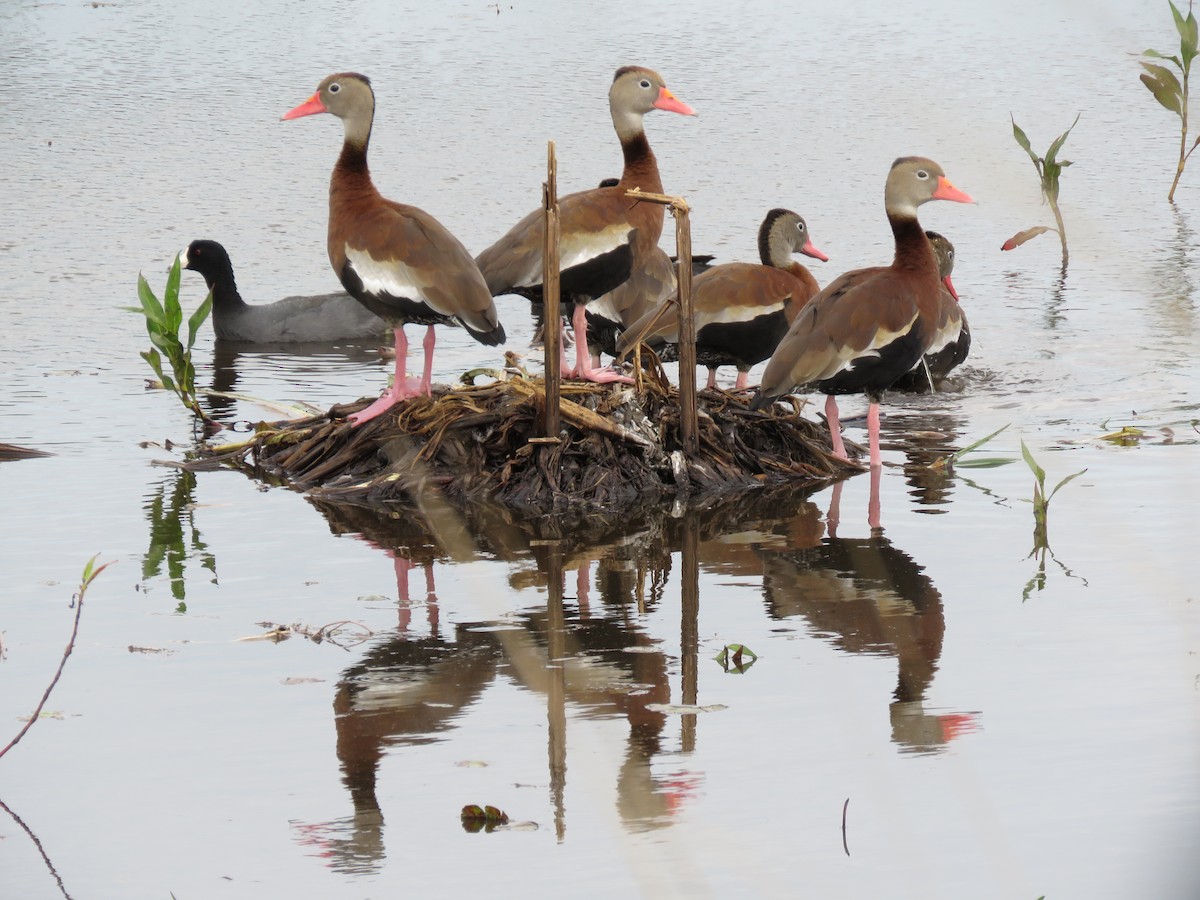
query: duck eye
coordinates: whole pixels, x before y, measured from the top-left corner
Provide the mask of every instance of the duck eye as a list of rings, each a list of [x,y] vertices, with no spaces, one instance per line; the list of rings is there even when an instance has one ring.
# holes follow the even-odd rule
[[[341,89],[339,83],[332,83],[328,88],[329,93],[334,94],[338,93]]]
[[[925,170],[921,169],[916,172],[916,176],[918,179],[925,180],[929,178],[929,173]]]
[[[644,89],[648,89],[652,86],[649,80],[643,78],[639,83],[640,87]]]

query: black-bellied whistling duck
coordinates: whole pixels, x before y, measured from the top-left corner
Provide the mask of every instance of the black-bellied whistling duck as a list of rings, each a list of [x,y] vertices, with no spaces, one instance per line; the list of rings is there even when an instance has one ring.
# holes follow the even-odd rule
[[[947,238],[934,231],[925,231],[937,258],[940,276],[945,287],[935,337],[929,349],[916,369],[904,375],[893,385],[893,389],[921,393],[934,390],[947,375],[967,358],[970,349],[971,337],[966,317],[959,303],[959,299],[951,278],[954,265],[955,248]]]
[[[811,386],[827,395],[826,413],[835,455],[848,459],[840,433],[836,394],[865,393],[869,399],[868,428],[871,467],[880,467],[878,405],[883,391],[916,366],[934,341],[943,288],[932,246],[918,222],[917,207],[932,199],[975,202],[948,180],[939,164],[923,157],[903,157],[893,163],[885,185],[885,210],[894,235],[895,253],[892,265],[854,270],[841,275],[814,297],[797,317],[769,361],[752,407],[759,408],[801,386]]]
[[[759,229],[758,241],[761,264],[735,263],[720,264],[698,275],[693,283],[692,298],[695,324],[697,361],[709,369],[707,388],[715,388],[718,366],[732,363],[739,370],[734,390],[746,389],[750,367],[770,357],[804,304],[820,290],[816,280],[806,267],[790,258],[796,252],[824,261],[828,257],[811,242],[805,220],[793,211],[776,208],[768,212]],[[679,307],[672,302],[642,340],[654,347],[679,342]],[[626,353],[643,330],[659,312],[655,309],[629,327],[618,342],[617,353]]]
[[[617,185],[587,190],[559,198],[560,246],[560,293],[572,313],[577,353],[576,368],[563,374],[597,382],[630,381],[612,370],[593,370],[588,349],[585,313],[588,302],[615,289],[629,278],[657,246],[664,220],[664,208],[658,203],[630,201],[625,191],[635,188],[655,194],[663,190],[656,160],[643,129],[643,116],[654,108],[694,116],[694,110],[674,97],[657,73],[642,67],[630,66],[617,69],[609,93],[610,113],[624,153],[624,170]],[[475,259],[493,295],[514,293],[542,302],[544,223],[542,210],[537,208]]]
[[[376,100],[368,78],[356,73],[339,73],[326,77],[308,100],[283,115],[287,120],[329,111],[344,122],[344,143],[331,177],[328,252],[333,269],[350,295],[394,327],[396,356],[394,384],[376,401],[349,419],[356,426],[385,412],[400,400],[430,392],[436,324],[462,325],[479,342],[490,346],[504,343],[505,335],[488,288],[468,251],[441,223],[420,209],[383,198],[372,182],[366,159]],[[407,345],[403,326],[408,323],[427,325],[423,377],[417,385],[409,382],[406,371]]]
[[[655,247],[631,273],[629,278],[615,289],[588,303],[586,310],[589,349],[593,366],[598,366],[601,351],[615,357],[618,353],[616,348],[621,335],[647,312],[677,293],[675,263],[661,248]]]
[[[251,305],[244,301],[237,288],[229,255],[220,243],[209,240],[194,240],[180,254],[181,265],[202,275],[213,295],[212,316],[213,329],[218,339],[242,343],[300,343],[377,338],[388,332],[388,325],[347,293],[341,292],[320,295],[287,297],[272,303]]]

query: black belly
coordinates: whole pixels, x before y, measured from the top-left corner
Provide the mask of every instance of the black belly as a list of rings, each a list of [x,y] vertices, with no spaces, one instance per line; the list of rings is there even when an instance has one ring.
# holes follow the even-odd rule
[[[787,332],[788,326],[784,311],[780,309],[742,322],[726,322],[710,324],[702,327],[696,335],[697,362],[709,368],[716,368],[722,365],[734,365],[741,371],[747,371],[754,365],[769,358]]]
[[[389,294],[375,294],[364,290],[362,281],[347,262],[343,269],[340,279],[347,292],[373,313],[393,325],[413,324],[418,325],[452,325],[457,326],[461,324],[456,317],[439,313],[421,301]]]
[[[842,394],[863,393],[876,400],[899,379],[914,369],[920,362],[923,342],[918,325],[914,325],[911,330],[880,349],[878,357],[865,357],[856,361],[852,369],[843,371],[832,377],[816,383],[815,388],[824,394]]]

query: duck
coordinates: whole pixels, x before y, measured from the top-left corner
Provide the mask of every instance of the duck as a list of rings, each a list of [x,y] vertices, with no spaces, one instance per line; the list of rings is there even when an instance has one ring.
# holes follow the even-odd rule
[[[971,343],[971,336],[966,316],[960,305],[958,295],[951,278],[955,259],[955,246],[940,233],[927,230],[926,235],[932,245],[938,262],[939,274],[945,288],[936,336],[920,365],[893,384],[892,389],[920,393],[936,390],[949,373],[967,358]]]
[[[589,302],[586,308],[587,338],[593,367],[599,367],[600,352],[617,357],[620,337],[649,311],[656,308],[677,293],[676,262],[657,245],[631,273],[629,278],[615,289]]]
[[[417,207],[384,198],[373,183],[367,161],[369,141],[374,118],[375,96],[370,80],[360,73],[346,72],[326,76],[310,98],[281,116],[284,121],[327,112],[343,120],[344,142],[330,180],[327,250],[331,266],[347,292],[394,329],[395,380],[379,399],[348,418],[354,427],[380,416],[402,400],[431,393],[432,362],[436,337],[434,325],[462,326],[478,342],[487,346],[504,344],[506,337],[489,288],[466,247],[440,221]],[[428,326],[424,342],[424,369],[420,381],[414,384],[406,374],[408,344],[403,327],[408,323]]]
[[[827,262],[829,257],[813,244],[804,218],[785,208],[773,208],[766,214],[758,230],[759,264],[732,262],[711,267],[694,278],[692,296],[697,361],[708,368],[707,390],[717,388],[716,374],[721,365],[734,365],[738,372],[734,390],[746,390],[751,367],[770,357],[803,306],[820,290],[817,280],[805,266],[791,259],[794,252]],[[664,310],[652,309],[626,330],[617,343],[618,356],[630,351],[638,339],[656,348],[670,348],[660,355],[675,360],[679,333],[679,306],[669,302]]]
[[[931,200],[974,203],[970,196],[953,185],[939,164],[923,156],[899,157],[891,167],[885,183],[884,204],[896,247],[891,265],[852,270],[841,275],[811,299],[801,311],[770,358],[750,408],[760,409],[799,387],[811,387],[827,395],[825,410],[834,455],[848,461],[840,430],[836,394],[866,394],[870,465],[873,469],[882,465],[879,447],[879,404],[884,392],[902,376],[917,366],[935,339],[943,292],[934,250],[917,218],[918,207]]]
[[[630,382],[628,377],[609,369],[593,368],[587,343],[586,312],[590,302],[616,289],[644,265],[657,246],[663,228],[664,210],[659,203],[631,201],[625,193],[635,188],[648,193],[661,193],[663,188],[657,162],[644,131],[643,116],[657,109],[694,117],[696,111],[673,94],[657,72],[639,65],[617,68],[609,92],[610,114],[623,151],[624,167],[619,183],[566,195],[559,199],[560,245],[560,291],[566,309],[570,310],[576,341],[576,365],[563,375],[599,383]],[[492,295],[515,293],[541,304],[542,298],[544,220],[541,208],[532,211],[475,258]]]
[[[372,339],[388,333],[388,325],[348,294],[341,292],[310,296],[292,296],[267,304],[247,304],[238,291],[230,258],[225,247],[214,240],[198,239],[189,243],[179,254],[181,267],[200,273],[213,296],[212,315],[213,330],[218,340],[250,344],[309,343]]]

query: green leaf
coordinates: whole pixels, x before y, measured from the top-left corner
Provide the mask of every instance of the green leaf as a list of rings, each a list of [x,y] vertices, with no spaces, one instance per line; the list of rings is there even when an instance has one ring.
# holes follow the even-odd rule
[[[1194,52],[1197,42],[1197,36],[1196,21],[1190,9],[1186,18],[1176,6],[1169,0],[1169,5],[1171,9],[1176,28],[1181,40],[1181,48],[1186,48],[1190,45]]]
[[[142,351],[140,354],[149,364],[158,376],[160,380],[165,386],[166,382],[161,363],[161,358],[157,350],[152,349],[148,351]]]
[[[1047,503],[1063,487],[1086,472],[1086,468],[1066,477],[1059,482],[1050,493],[1046,500]]]
[[[1018,143],[1027,153],[1033,161],[1039,172],[1041,172],[1041,160],[1033,151],[1029,140],[1023,130],[1015,123],[1015,119],[1011,115],[1014,137]]]
[[[139,273],[138,282],[138,292],[142,310],[146,316],[148,321],[165,328],[166,316],[162,306],[150,288],[144,276]]]
[[[1037,481],[1038,485],[1043,485],[1045,478],[1045,472],[1035,460],[1022,439],[1020,445],[1023,458],[1033,473]]]
[[[984,437],[955,452],[951,457],[952,460],[957,461],[963,456],[982,446],[1000,434],[1008,428],[1010,424],[1006,424],[1000,428]]]
[[[1014,459],[1003,457],[985,457],[981,458],[974,458],[968,459],[955,463],[956,468],[981,469],[995,468],[1015,462]]]
[[[193,347],[199,328],[208,317],[211,311],[213,300],[213,293],[210,289],[205,299],[188,320],[188,336],[187,347],[189,351]]]
[[[1166,55],[1152,49],[1148,49],[1141,54],[1147,57],[1166,60],[1171,62],[1177,66],[1183,72],[1184,66],[1178,57],[1171,55]]]
[[[1182,88],[1177,78],[1169,70],[1164,67],[1143,62],[1142,65],[1148,70],[1140,75],[1140,79],[1163,107],[1182,117],[1183,108],[1182,101]]]
[[[177,255],[169,271],[167,282],[164,292],[163,303],[166,314],[166,326],[172,334],[177,334],[182,321],[182,310],[179,298],[179,292],[181,276],[180,262]]]
[[[1058,137],[1051,145],[1045,157],[1045,162],[1049,165],[1055,162],[1057,154],[1064,144],[1070,133],[1078,122],[1081,114],[1080,112],[1076,117],[1071,126]]]
[[[178,341],[173,334],[168,334],[153,332],[150,336],[152,344],[164,353],[168,360],[175,361],[179,355],[180,349]]]

